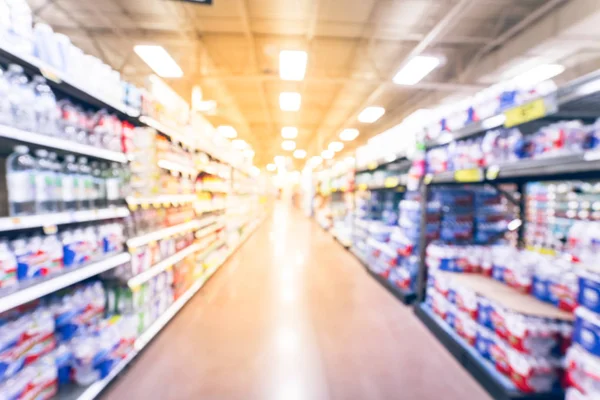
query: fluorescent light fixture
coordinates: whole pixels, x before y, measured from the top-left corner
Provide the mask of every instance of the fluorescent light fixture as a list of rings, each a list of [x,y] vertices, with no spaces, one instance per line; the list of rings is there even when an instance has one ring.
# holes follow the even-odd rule
[[[222,125],[223,126],[218,126],[217,130],[219,134],[226,138],[231,139],[233,139],[237,137],[237,132],[232,126]]]
[[[301,101],[301,97],[300,93],[296,92],[281,92],[279,97],[279,101],[280,107],[282,111],[297,111],[300,109]]]
[[[521,74],[514,78],[515,82],[519,83],[521,82],[525,84],[532,85],[551,79],[565,71],[565,66],[558,64],[541,64]]]
[[[269,164],[267,164],[266,168],[267,170],[272,172],[276,170],[277,168],[277,166],[275,164],[271,163]]]
[[[281,146],[283,150],[290,151],[294,150],[296,148],[296,144],[294,141],[290,140],[285,140],[282,142],[282,146]]]
[[[255,152],[251,149],[248,148],[243,151],[244,156],[248,158],[251,158],[255,156]]]
[[[332,159],[334,156],[334,151],[330,150],[323,150],[321,154],[322,159]]]
[[[293,156],[298,159],[303,159],[306,157],[307,153],[306,151],[301,149],[298,149],[294,151]]]
[[[180,78],[183,76],[183,72],[179,66],[166,50],[162,46],[152,45],[134,45],[134,50],[143,61],[159,76],[165,78]]]
[[[281,134],[284,139],[294,139],[297,137],[298,133],[298,129],[295,127],[286,126],[281,129]]]
[[[285,80],[300,81],[304,79],[307,63],[308,54],[304,51],[282,50],[279,55],[279,67],[280,79]]]
[[[341,140],[346,141],[351,141],[355,139],[359,136],[359,131],[356,129],[344,129],[340,134],[339,136]]]
[[[359,122],[366,123],[374,123],[385,114],[385,108],[378,106],[371,106],[364,109],[358,116]]]
[[[232,143],[233,147],[238,150],[243,150],[247,148],[248,144],[243,140],[239,139],[236,139],[232,141]]]
[[[420,81],[437,67],[441,64],[440,59],[432,56],[416,56],[406,63],[396,74],[393,79],[393,83],[401,85],[414,85]]]
[[[279,166],[285,164],[286,160],[286,157],[284,156],[275,156],[274,159],[275,164]]]
[[[331,142],[328,147],[328,150],[335,152],[339,152],[340,151],[344,148],[344,144],[341,142],[333,141],[335,142]]]
[[[318,156],[314,156],[309,159],[309,163],[314,166],[316,166],[322,163],[322,157]]]

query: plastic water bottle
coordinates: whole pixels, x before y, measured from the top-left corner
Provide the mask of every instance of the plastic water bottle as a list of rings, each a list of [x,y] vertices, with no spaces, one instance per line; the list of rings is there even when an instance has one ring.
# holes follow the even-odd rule
[[[9,99],[10,85],[5,74],[4,70],[0,67],[0,124],[5,125],[11,126],[13,123],[13,117],[11,109],[11,104]],[[0,15],[2,11],[0,8]]]
[[[92,173],[94,198],[94,208],[102,208],[106,207],[106,183],[104,178],[102,175],[102,171],[98,162],[91,162]]]
[[[92,189],[92,171],[91,167],[87,164],[87,158],[83,157],[78,158],[79,175],[80,181],[79,183],[77,199],[78,199],[78,209],[89,209],[93,208]]]
[[[29,149],[23,145],[19,145],[14,148],[14,152],[7,159],[7,180],[9,207],[9,213],[12,216],[29,215],[35,214],[35,182],[36,164],[34,159],[29,153]]]
[[[75,161],[75,156],[71,155],[67,155],[62,165],[62,183],[61,198],[62,210],[69,211],[73,211],[77,209],[77,203],[76,194],[79,184],[78,167]]]
[[[63,209],[62,198],[62,180],[63,176],[62,171],[62,167],[61,163],[57,160],[57,154],[51,151],[49,154],[50,165],[53,175],[52,196],[51,196],[56,205],[54,210],[58,211]]]
[[[39,214],[53,212],[56,208],[56,202],[52,199],[54,178],[54,173],[51,167],[52,163],[48,156],[48,151],[42,149],[35,151],[37,170],[35,176],[35,193],[36,213]]]
[[[118,164],[113,162],[110,167],[105,169],[106,194],[107,204],[109,206],[115,206],[119,204],[121,199],[121,192],[120,188],[122,183],[121,174],[119,169]]]
[[[33,104],[35,103],[35,95],[33,89],[29,84],[22,67],[11,63],[5,76],[10,84],[9,98],[13,115],[14,124],[17,128],[29,131],[34,131],[36,127]]]
[[[44,78],[40,76],[35,76],[33,82],[35,96],[35,108],[37,127],[37,132],[49,135],[57,135],[57,130],[58,112],[56,99],[54,94]]]

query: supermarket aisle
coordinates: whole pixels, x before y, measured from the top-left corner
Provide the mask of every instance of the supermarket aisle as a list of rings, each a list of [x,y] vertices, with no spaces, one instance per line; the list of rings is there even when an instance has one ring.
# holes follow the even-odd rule
[[[403,306],[370,277],[355,259],[312,221],[284,205],[278,205],[273,214],[182,311],[106,394],[105,399],[245,399],[300,400],[336,399],[412,399],[477,400],[490,399],[462,369],[413,315],[411,310]]]

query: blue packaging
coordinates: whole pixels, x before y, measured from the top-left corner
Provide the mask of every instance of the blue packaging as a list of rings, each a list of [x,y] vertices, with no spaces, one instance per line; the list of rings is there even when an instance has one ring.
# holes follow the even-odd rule
[[[579,275],[579,282],[578,303],[582,306],[590,310],[600,314],[600,276],[583,270]]]
[[[550,284],[549,280],[542,277],[538,275],[534,275],[532,282],[532,292],[533,296],[544,302],[550,302],[550,295],[551,297],[550,288]]]
[[[590,353],[597,357],[600,356],[600,316],[583,307],[578,307],[575,312],[576,317],[573,330],[573,342],[578,344]]]
[[[492,315],[494,308],[491,303],[487,300],[483,298],[479,298],[478,303],[477,322],[481,325],[494,331],[494,325],[492,319]]]
[[[480,325],[477,329],[477,332],[475,342],[475,347],[481,356],[488,360],[493,361],[493,357],[491,351],[495,343],[495,333],[486,328]]]

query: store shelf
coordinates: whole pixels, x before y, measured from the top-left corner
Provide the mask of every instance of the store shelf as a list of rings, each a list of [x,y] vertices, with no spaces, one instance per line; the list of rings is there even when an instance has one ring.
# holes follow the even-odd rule
[[[214,206],[216,207],[204,208],[204,209],[201,207],[197,208],[197,213],[202,213],[200,214],[206,213],[210,213],[220,211],[222,211],[226,209],[226,206]]]
[[[140,121],[144,124],[156,130],[169,137],[173,141],[181,143],[188,147],[196,150],[196,145],[192,143],[186,138],[186,134],[174,128],[168,126],[160,122],[153,118],[146,116],[140,116]]]
[[[117,377],[147,346],[208,281],[214,274],[241,246],[264,219],[263,217],[253,228],[238,244],[235,248],[227,252],[225,256],[221,261],[210,268],[179,298],[143,333],[135,340],[133,350],[111,371],[107,377],[86,387],[78,387],[73,385],[65,390],[60,391],[58,397],[61,400],[93,400],[98,398],[101,394]]]
[[[22,130],[4,125],[0,125],[0,144],[8,148],[12,148],[10,142],[17,142],[26,144],[33,147],[51,149],[57,152],[62,153],[84,155],[89,157],[121,163],[127,163],[127,156],[123,153],[100,148],[63,139],[59,137],[51,136]]]
[[[152,278],[186,257],[201,249],[201,245],[195,243],[170,256],[154,265],[147,270],[129,279],[127,283],[130,288],[135,288]]]
[[[6,217],[0,218],[0,232],[12,231],[26,229],[46,227],[82,222],[86,222],[127,217],[130,213],[126,207],[111,208],[90,210],[75,211],[73,212],[63,212],[16,217]]]
[[[370,162],[365,165],[357,166],[356,174],[372,171],[380,168],[385,167],[391,164],[397,164],[397,167],[394,169],[409,169],[412,165],[412,160],[407,159],[405,155],[394,155],[392,156],[384,157]]]
[[[482,357],[475,348],[471,346],[467,343],[455,332],[425,304],[417,304],[414,309],[416,315],[457,360],[480,384],[495,400],[564,400],[564,393],[541,393],[537,394],[523,393],[517,389],[510,379],[498,372],[493,364]]]
[[[225,223],[218,223],[214,225],[210,225],[198,231],[197,231],[195,235],[196,239],[200,239],[204,237],[214,233],[220,230],[225,228]]]
[[[491,278],[476,274],[455,273],[442,271],[436,271],[434,276],[442,276],[445,281],[450,281],[458,287],[465,287],[478,294],[484,296],[491,301],[519,314],[529,316],[555,320],[569,321],[573,321],[574,317],[573,313],[563,311],[528,294],[525,294],[513,288]]]
[[[195,168],[175,162],[168,160],[162,159],[157,162],[158,167],[172,172],[176,172],[192,176],[198,175],[198,171]]]
[[[401,289],[385,278],[376,273],[372,271],[367,267],[367,272],[377,281],[383,286],[395,297],[403,303],[408,305],[413,303],[416,299],[416,295],[414,292]]]
[[[126,263],[131,259],[129,253],[121,253],[71,270],[67,270],[58,275],[50,277],[42,281],[34,283],[25,287],[21,287],[15,291],[0,295],[0,313],[12,309],[79,282]]]
[[[121,103],[116,103],[98,94],[94,94],[72,82],[70,78],[57,71],[52,67],[47,65],[37,58],[17,55],[10,51],[0,47],[0,59],[8,63],[14,63],[22,66],[27,73],[31,75],[42,75],[46,77],[50,86],[81,101],[99,108],[105,108],[123,118],[137,123],[138,111]]]
[[[196,194],[173,194],[171,195],[160,195],[149,197],[135,197],[131,196],[126,199],[128,205],[133,206],[175,204],[182,204],[194,202],[197,198]]]
[[[126,243],[129,248],[136,247],[155,241],[162,239],[181,233],[196,229],[200,227],[200,223],[195,220],[189,222],[166,228],[158,230],[153,232],[128,239]]]

